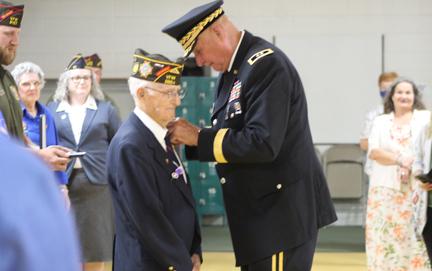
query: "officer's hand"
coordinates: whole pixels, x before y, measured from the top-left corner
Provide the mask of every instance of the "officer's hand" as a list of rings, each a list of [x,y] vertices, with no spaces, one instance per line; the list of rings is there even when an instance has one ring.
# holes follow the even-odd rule
[[[60,171],[65,171],[68,163],[70,162],[69,155],[70,149],[60,146],[48,146],[50,147],[38,150],[37,149],[37,153],[50,165],[53,170]]]
[[[199,128],[193,125],[184,119],[178,118],[173,121],[167,124],[168,134],[170,135],[171,143],[176,145],[180,144],[184,144],[190,146],[197,146],[198,140]]]
[[[432,190],[432,184],[430,183],[420,183],[420,186],[423,190],[430,191]]]
[[[200,269],[201,264],[201,260],[198,254],[193,254],[191,258],[192,263],[193,267],[192,271],[199,271]]]

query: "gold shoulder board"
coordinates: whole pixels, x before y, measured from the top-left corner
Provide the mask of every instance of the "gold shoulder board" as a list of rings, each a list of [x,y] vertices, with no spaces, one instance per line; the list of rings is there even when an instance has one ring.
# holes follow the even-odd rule
[[[267,49],[265,49],[256,53],[248,59],[248,63],[251,65],[253,65],[256,61],[265,56],[269,55],[273,53],[273,50],[269,48]]]

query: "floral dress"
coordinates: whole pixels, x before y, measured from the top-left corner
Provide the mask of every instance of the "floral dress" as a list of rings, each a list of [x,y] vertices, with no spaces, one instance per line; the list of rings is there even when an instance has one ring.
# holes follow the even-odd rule
[[[400,190],[390,188],[382,186],[375,186],[371,185],[368,196],[366,226],[366,247],[368,267],[368,271],[402,271],[421,270],[430,271],[431,267],[423,239],[415,233],[413,196],[414,194],[414,179],[404,183],[402,181]],[[390,133],[390,139],[395,147],[395,151],[402,153],[411,153],[411,125],[399,126],[393,124]]]

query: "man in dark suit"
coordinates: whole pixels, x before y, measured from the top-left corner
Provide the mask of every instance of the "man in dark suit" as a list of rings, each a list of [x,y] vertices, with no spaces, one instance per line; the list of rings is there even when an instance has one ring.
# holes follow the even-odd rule
[[[166,124],[175,117],[175,109],[180,103],[180,77],[183,65],[156,54],[149,54],[138,48],[135,53],[131,76],[129,80],[129,88],[137,106],[120,128],[111,143],[108,153],[108,177],[113,197],[115,212],[116,232],[114,270],[156,270],[199,271],[201,262],[201,237],[189,180],[187,179],[183,166],[171,144],[165,141],[167,131]]]
[[[180,42],[187,57],[193,50],[198,66],[207,65],[222,73],[218,85],[212,118],[212,127],[200,129],[182,119],[172,122],[168,126],[173,144],[185,144],[188,158],[217,162],[216,168],[222,185],[224,200],[236,258],[236,265],[247,271],[291,270],[310,270],[316,243],[318,229],[335,221],[336,216],[322,169],[315,154],[308,121],[306,99],[300,78],[295,68],[282,51],[268,42],[245,31],[239,31],[228,19],[221,7],[224,1],[215,1],[194,9],[162,30]]]

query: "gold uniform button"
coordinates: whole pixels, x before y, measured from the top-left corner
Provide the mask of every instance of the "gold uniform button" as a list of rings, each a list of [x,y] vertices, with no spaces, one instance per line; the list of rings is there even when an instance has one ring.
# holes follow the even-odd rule
[[[169,266],[168,269],[168,270],[173,271],[175,270],[173,266]]]
[[[278,189],[278,190],[282,188],[282,184],[277,184],[276,188]]]
[[[221,185],[222,184],[225,184],[226,182],[226,180],[223,176],[220,180]]]

